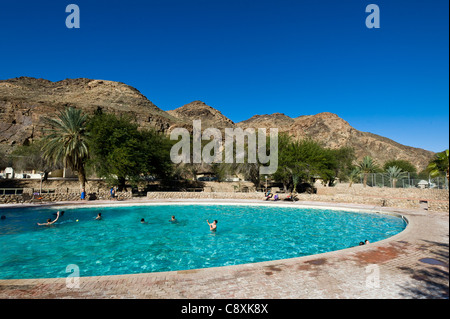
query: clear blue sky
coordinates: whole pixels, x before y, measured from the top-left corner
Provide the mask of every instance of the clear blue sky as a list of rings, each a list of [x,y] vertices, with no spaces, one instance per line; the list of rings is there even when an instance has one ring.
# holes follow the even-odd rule
[[[366,0],[140,0],[94,0],[14,1],[0,0],[0,79],[28,76],[58,81],[67,78],[87,78],[120,81],[135,87],[162,110],[174,109],[195,100],[203,100],[237,123],[256,114],[284,113],[291,117],[328,111],[336,113],[357,129],[385,136],[403,144],[435,151],[445,150],[449,144],[449,7],[448,0]],[[66,16],[65,7],[71,3],[77,4],[81,11],[81,29],[68,29],[65,25]],[[365,7],[372,2],[380,7],[381,29],[367,29]]]

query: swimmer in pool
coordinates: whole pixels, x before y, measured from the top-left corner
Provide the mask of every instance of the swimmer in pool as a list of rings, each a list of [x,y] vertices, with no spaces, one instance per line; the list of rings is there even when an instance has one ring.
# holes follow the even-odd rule
[[[98,213],[97,217],[94,219],[98,220],[101,220],[102,218],[101,213]]]
[[[175,217],[176,216],[172,215],[171,218],[170,222],[175,223],[177,223],[178,222]]]
[[[48,226],[53,224],[58,220],[60,216],[60,212],[59,211],[55,214],[57,215],[55,220],[52,221],[51,219],[47,219],[47,222],[45,223],[37,223],[37,225],[42,226]]]
[[[210,230],[215,232],[217,229],[217,222],[219,221],[215,220],[214,219],[213,223],[209,223],[208,219],[207,222],[210,228]]]

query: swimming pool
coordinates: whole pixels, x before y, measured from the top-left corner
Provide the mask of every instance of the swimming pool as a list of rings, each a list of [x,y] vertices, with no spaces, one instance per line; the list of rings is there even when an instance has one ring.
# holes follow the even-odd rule
[[[372,243],[392,236],[402,231],[407,226],[402,218],[390,215],[329,209],[237,204],[233,205],[213,204],[158,204],[158,205],[45,208],[1,209],[0,214],[7,217],[0,221],[0,239],[2,246],[0,253],[0,279],[48,278],[67,277],[66,266],[77,265],[80,276],[98,276],[181,270],[242,264],[305,256],[352,247],[367,239]],[[64,215],[52,226],[36,225],[53,217],[57,210],[64,210]],[[217,232],[210,232],[207,221],[218,220]],[[169,221],[173,214],[177,220],[176,224]],[[102,213],[102,220],[95,219],[98,213]],[[143,217],[147,223],[140,223]]]

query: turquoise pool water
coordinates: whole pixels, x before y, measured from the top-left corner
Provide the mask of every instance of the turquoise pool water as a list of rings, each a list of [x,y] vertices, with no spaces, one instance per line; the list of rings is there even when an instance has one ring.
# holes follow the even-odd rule
[[[33,208],[0,210],[0,215],[5,215],[6,219],[0,221],[0,279],[44,278],[67,277],[66,269],[67,265],[78,265],[80,276],[94,276],[182,270],[240,264],[304,256],[342,249],[358,245],[360,241],[367,239],[372,243],[392,236],[402,231],[407,226],[401,218],[382,214],[349,212],[326,209],[311,209],[292,207],[233,205],[151,205],[147,206],[126,206],[71,208],[64,209],[65,213],[53,226],[38,226],[37,222],[44,222],[56,212],[57,208]],[[218,220],[216,233],[210,231],[205,219]],[[179,223],[168,222],[173,214]],[[103,220],[94,220],[101,211]],[[141,224],[141,218],[145,218],[146,224]]]

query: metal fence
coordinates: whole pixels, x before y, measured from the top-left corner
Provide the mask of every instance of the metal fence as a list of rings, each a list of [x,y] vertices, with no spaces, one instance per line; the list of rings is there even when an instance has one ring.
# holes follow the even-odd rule
[[[405,178],[396,179],[390,178],[387,174],[383,173],[372,173],[367,175],[367,185],[374,187],[404,188],[411,188],[434,189],[449,189],[449,185],[448,181],[446,177],[440,177],[423,179],[411,178],[410,175],[403,177]],[[360,177],[360,182],[363,183],[364,177],[362,174]]]
[[[0,195],[19,195],[23,193],[23,188],[0,188]]]

